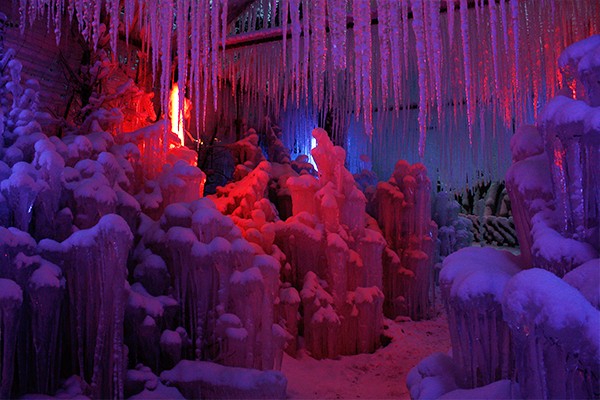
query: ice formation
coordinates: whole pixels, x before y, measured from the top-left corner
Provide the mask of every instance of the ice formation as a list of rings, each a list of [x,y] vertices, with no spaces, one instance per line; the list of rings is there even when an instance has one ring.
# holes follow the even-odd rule
[[[22,79],[22,64],[0,45],[0,292],[1,398],[36,393],[70,397],[285,397],[286,380],[280,371],[284,351],[295,356],[301,348],[317,359],[375,351],[381,342],[383,315],[428,318],[433,301],[437,239],[443,266],[439,277],[453,344],[452,357],[436,354],[416,367],[407,380],[414,398],[446,396],[598,397],[599,364],[597,283],[600,198],[597,178],[600,39],[596,35],[567,49],[558,61],[564,76],[553,73],[559,47],[529,37],[569,41],[597,31],[598,2],[556,2],[530,17],[530,1],[491,2],[486,13],[479,1],[445,2],[446,17],[434,1],[259,0],[230,19],[230,1],[150,0],[20,1],[21,29],[37,18],[48,18],[58,41],[70,22],[88,42],[87,63],[75,72],[83,80],[78,115],[53,116],[40,110],[39,81]],[[537,126],[521,126],[510,142],[514,162],[506,177],[522,254],[518,257],[491,249],[470,248],[449,254],[470,241],[467,222],[457,217],[455,203],[439,194],[432,221],[428,148],[437,147],[440,155],[435,176],[443,188],[476,177],[470,165],[481,164],[488,179],[503,161],[480,156],[508,145],[498,126],[523,122],[547,96],[555,96],[539,114]],[[231,153],[233,182],[217,187],[212,197],[202,198],[207,177],[197,166],[206,152],[208,124],[227,125],[233,143],[217,145],[217,127],[209,145]],[[141,48],[130,64],[146,79],[159,82],[161,115],[157,118],[151,96],[134,83],[131,72],[118,72],[121,35]],[[390,179],[375,185],[368,170],[355,179],[347,167],[368,151],[380,156]],[[400,162],[394,150],[400,138],[424,163]],[[289,147],[310,149],[314,167],[306,154],[291,162]],[[287,106],[288,124],[281,130],[273,123]],[[453,133],[463,110],[466,117],[462,136]],[[481,200],[482,224],[490,225],[488,205]],[[380,133],[417,130],[418,138]],[[435,121],[441,135],[425,135]],[[412,126],[410,112],[418,107],[417,125]],[[472,40],[473,32],[485,27],[481,40]],[[245,128],[259,119],[260,133]],[[194,100],[193,117],[186,108],[187,98]],[[280,46],[269,42],[269,35],[283,39]],[[556,94],[559,81],[570,87]],[[503,197],[498,186],[493,197]]]
[[[215,110],[232,128],[238,119],[253,120],[255,126],[263,126],[264,115],[271,115],[278,119],[282,110],[291,109],[298,116],[310,108],[322,117],[317,125],[324,126],[327,118],[331,119],[334,142],[341,146],[353,140],[365,140],[375,158],[377,172],[381,176],[389,175],[398,156],[390,147],[402,151],[408,138],[412,152],[403,151],[402,158],[422,162],[426,154],[436,155],[444,167],[438,173],[446,185],[456,187],[468,176],[475,179],[480,162],[485,164],[490,175],[498,180],[508,164],[508,144],[514,117],[519,125],[538,113],[538,104],[554,94],[561,78],[554,73],[559,52],[566,45],[598,31],[598,3],[593,1],[577,2],[555,1],[541,8],[535,0],[503,2],[484,7],[473,1],[456,1],[451,4],[421,0],[357,2],[345,0],[258,0],[254,2],[235,0],[204,2],[166,0],[138,1],[95,0],[86,2],[71,0],[35,1],[19,0],[21,30],[33,20],[46,18],[58,41],[64,33],[69,18],[75,20],[84,38],[90,41],[94,50],[106,44],[113,61],[121,54],[120,39],[127,39],[143,49],[141,59],[150,60],[153,80],[159,82],[161,108],[167,113],[174,104],[169,101],[174,76],[179,87],[189,89],[179,91],[178,115],[185,111],[184,98],[193,99],[196,140],[208,139],[204,133]],[[354,121],[360,124],[360,138],[352,138],[348,128]],[[485,149],[498,146],[500,158],[489,157]],[[437,124],[437,136],[426,135],[432,123]],[[459,138],[449,134],[457,129],[469,133]],[[241,101],[248,106],[242,110],[228,106]],[[391,122],[390,117],[402,114],[405,122]],[[445,146],[451,140],[459,140],[462,146]],[[387,138],[391,130],[397,138]],[[428,162],[427,167],[434,172],[433,164]]]
[[[373,203],[373,211],[392,252],[385,252],[385,275],[386,314],[392,316],[407,315],[414,319],[426,318],[430,315],[434,292],[433,267],[437,236],[437,225],[431,219],[431,184],[424,166],[419,163],[412,165],[402,160],[397,163],[393,174],[389,181],[378,183]]]
[[[414,398],[452,398],[456,396],[473,397],[492,392],[494,397],[511,398],[595,398],[600,392],[599,373],[600,357],[598,291],[599,261],[597,179],[590,178],[596,171],[599,133],[595,123],[599,110],[595,98],[596,82],[590,82],[590,76],[598,73],[600,48],[598,36],[593,36],[567,48],[559,58],[565,81],[574,91],[566,90],[549,102],[538,118],[537,126],[521,126],[510,142],[514,163],[507,173],[506,184],[512,205],[521,251],[519,256],[484,248],[462,249],[444,259],[440,279],[453,347],[451,365],[426,359],[413,370],[408,383]],[[451,371],[460,371],[452,380]]]
[[[258,252],[273,256],[277,259],[281,268],[281,284],[277,284],[271,299],[277,299],[276,318],[285,330],[278,334],[287,344],[286,351],[294,356],[298,347],[299,335],[303,336],[306,349],[315,358],[334,358],[341,354],[353,354],[373,351],[379,346],[382,327],[383,282],[382,269],[382,255],[386,243],[377,227],[367,221],[365,197],[356,186],[353,176],[344,168],[345,152],[333,144],[324,129],[314,129],[313,134],[318,142],[312,153],[320,173],[318,179],[302,168],[299,176],[288,157],[280,155],[272,158],[283,162],[268,162],[262,157],[254,130],[248,131],[246,137],[230,146],[237,164],[234,175],[239,180],[217,190],[214,200],[218,209],[232,217],[244,236]],[[274,155],[282,142],[272,137],[267,153]],[[291,215],[286,220],[279,219],[280,215]],[[301,320],[296,316],[301,309]]]
[[[206,176],[196,167],[196,153],[170,144],[165,152],[152,153],[164,143],[162,122],[121,134],[106,131],[106,104],[94,110],[80,128],[73,127],[63,138],[42,134],[54,120],[49,116],[36,111],[34,81],[21,82],[20,63],[14,58],[2,78],[5,85],[1,88],[4,122],[0,155],[0,201],[2,209],[0,229],[2,300],[2,346],[11,351],[3,351],[1,397],[15,396],[33,392],[51,394],[62,391],[100,398],[120,398],[144,391],[174,397],[182,395],[174,388],[165,386],[157,376],[163,369],[174,368],[186,359],[214,360],[229,366],[263,369],[279,369],[287,333],[275,323],[274,306],[278,297],[280,261],[260,253],[245,239],[230,217],[222,215],[210,200],[202,198]],[[285,392],[285,378],[277,372],[269,372],[280,383],[274,397],[282,397]],[[252,375],[223,367],[223,380]],[[72,375],[78,376],[59,387],[61,378]],[[251,396],[245,387],[238,387],[239,392]],[[148,366],[132,370],[139,362]],[[222,396],[232,395],[220,390]]]

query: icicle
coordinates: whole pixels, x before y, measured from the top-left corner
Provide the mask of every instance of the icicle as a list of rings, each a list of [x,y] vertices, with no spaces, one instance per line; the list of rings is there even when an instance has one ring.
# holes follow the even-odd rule
[[[471,88],[472,84],[471,59],[469,40],[470,40],[469,34],[467,0],[460,0],[461,35],[462,39],[465,83],[465,92],[467,107],[467,114],[469,138],[469,143],[472,144],[473,127],[474,119],[474,113],[472,101],[472,92]]]
[[[334,71],[344,70],[346,67],[346,21],[347,17],[346,12],[347,7],[346,0],[337,0],[335,1],[328,1],[327,5],[328,9],[328,25],[330,29],[331,51],[331,57],[333,61]]]
[[[93,9],[91,29],[92,40],[94,51],[97,50],[97,45],[98,45],[100,29],[101,19],[101,13],[102,3],[103,2],[99,1],[92,2],[94,8]]]
[[[211,43],[210,56],[211,62],[210,67],[213,97],[213,109],[217,110],[218,92],[218,73],[219,63],[218,52],[220,28],[219,24],[220,18],[219,20],[220,9],[219,11],[220,2],[213,0],[211,9],[210,28],[211,29],[210,33]]]
[[[109,31],[110,37],[110,41],[112,52],[112,59],[115,63],[117,59],[118,47],[118,42],[120,6],[120,0],[107,0],[107,5],[110,16],[110,26]]]
[[[501,18],[503,30],[503,41],[504,45],[505,53],[508,59],[509,49],[509,39],[508,30],[509,30],[508,26],[507,17],[506,6],[504,2],[500,3]]]
[[[396,2],[390,2],[388,5],[389,23],[388,27],[391,38],[391,71],[393,87],[393,95],[396,114],[398,113],[402,105],[402,86],[403,82],[402,75],[402,69],[403,65],[401,51],[401,31],[400,18],[401,20],[400,5]]]
[[[295,91],[295,102],[297,107],[299,106],[300,96],[300,41],[301,31],[299,5],[300,0],[290,0],[290,9],[292,24],[291,30],[292,34],[292,75]]]
[[[228,0],[220,0],[221,4],[221,25],[222,29],[221,34],[221,40],[222,40],[221,44],[223,55],[223,59],[225,55],[226,45],[227,32],[228,4]]]
[[[448,31],[449,49],[451,50],[452,48],[454,36],[454,32],[455,8],[454,2],[453,0],[451,1],[447,1],[447,11],[448,23],[447,27]]]
[[[324,96],[324,75],[326,67],[327,55],[326,18],[327,0],[312,0],[311,4],[312,8],[310,16],[311,18],[311,44],[310,48],[311,66],[311,71],[313,94],[313,105],[322,108]]]
[[[282,0],[279,5],[280,21],[280,25],[282,28],[282,63],[285,68],[287,61],[287,34],[288,24],[289,4],[289,0]],[[286,81],[285,88],[288,86]],[[287,72],[285,75],[287,80]],[[286,103],[284,100],[284,108]],[[287,92],[287,89],[283,89]]]
[[[133,20],[135,15],[136,3],[137,0],[125,0],[124,9],[125,31],[126,38],[127,44],[129,41],[129,36],[130,30],[132,26]],[[141,14],[141,9],[140,12]]]
[[[188,30],[189,32],[188,16],[190,4],[190,0],[177,0],[177,8],[176,23],[177,29],[176,33],[177,37],[178,73],[178,97],[177,124],[179,125],[183,119],[185,104],[185,98],[187,83],[188,56]],[[183,129],[183,126],[178,126],[178,131]],[[184,138],[180,138],[182,139],[181,145],[185,144]],[[171,110],[172,114],[175,110]]]
[[[418,147],[419,155],[422,159],[424,156],[427,125],[427,117],[426,112],[427,104],[427,85],[426,81],[427,73],[427,64],[426,41],[423,14],[423,0],[411,0],[411,4],[413,17],[413,27],[415,35],[418,69],[419,95],[419,114],[418,118],[419,124],[419,142]]]
[[[310,16],[311,12],[309,4],[310,4],[310,0],[302,0],[302,17],[303,27],[302,25],[303,33],[303,50],[302,73],[302,86],[304,93],[305,105],[308,105],[310,93],[309,86],[309,79],[310,51],[311,44],[310,23]]]
[[[520,69],[519,46],[519,6],[517,0],[510,0],[511,16],[512,20],[513,34],[514,58],[515,77],[514,78],[514,97],[516,105],[516,110],[520,111],[521,102],[520,101],[521,97],[520,88]]]
[[[492,51],[493,58],[494,80],[494,87],[495,91],[494,98],[501,96],[499,87],[500,81],[499,71],[498,48],[498,39],[497,35],[498,31],[497,22],[498,24],[498,18],[496,4],[494,0],[493,2],[489,3],[490,19],[490,28]]]
[[[355,1],[353,7],[355,50],[355,97],[356,101],[355,108],[356,115],[358,116],[362,110],[363,121],[366,133],[370,138],[372,135],[372,103],[371,90],[372,86],[371,77],[371,62],[372,48],[370,18],[371,11],[369,2]]]
[[[428,29],[426,29],[429,34],[427,40],[428,60],[432,60],[430,70],[430,76],[433,77],[435,93],[436,97],[438,122],[440,121],[443,108],[442,99],[441,57],[441,37],[439,15],[440,5],[438,1],[425,2],[425,4],[429,4],[430,9],[427,14],[430,16]]]
[[[382,99],[381,108],[387,107],[389,92],[389,80],[388,71],[391,46],[390,39],[390,2],[386,0],[378,0],[377,4],[378,18],[379,47],[381,71],[380,73],[381,79]]]

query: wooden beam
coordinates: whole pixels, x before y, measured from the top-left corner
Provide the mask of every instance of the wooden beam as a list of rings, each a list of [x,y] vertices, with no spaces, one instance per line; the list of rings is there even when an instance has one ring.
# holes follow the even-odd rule
[[[228,36],[226,42],[226,49],[248,46],[268,42],[279,41],[283,39],[283,29],[280,27],[275,27]],[[459,9],[460,0],[448,0],[440,2],[440,13],[445,13],[451,10],[455,11]],[[353,16],[347,16],[347,29],[352,29],[354,25]],[[374,13],[371,18],[371,25],[378,25],[378,16]],[[468,9],[475,8],[477,0],[468,0]],[[291,30],[288,26],[286,38],[291,38]],[[408,18],[413,19],[412,12],[409,7],[408,14]],[[508,0],[495,0],[496,3],[502,3]],[[490,0],[484,0],[483,5],[488,4]]]

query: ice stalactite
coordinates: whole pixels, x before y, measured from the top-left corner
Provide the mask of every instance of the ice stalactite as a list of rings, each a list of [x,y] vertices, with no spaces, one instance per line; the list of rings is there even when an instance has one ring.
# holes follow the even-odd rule
[[[443,107],[442,84],[442,67],[441,62],[442,50],[441,31],[440,23],[439,6],[437,2],[425,2],[425,21],[429,20],[425,27],[427,42],[427,59],[432,61],[429,62],[430,74],[430,86],[433,86],[434,95],[429,96],[431,102],[435,96],[435,101],[438,121],[442,120]]]
[[[373,115],[372,94],[372,49],[371,26],[370,22],[371,10],[370,3],[362,1],[353,1],[352,8],[354,23],[354,41],[355,53],[354,62],[356,109],[358,115],[362,110],[362,115],[364,119],[366,133],[370,138],[373,129],[372,122]]]
[[[127,271],[126,264],[132,240],[132,235],[128,225],[120,216],[108,215],[102,218],[97,225],[89,230],[81,230],[62,243],[46,240],[39,243],[45,257],[61,266],[68,282],[68,321],[74,329],[66,340],[66,345],[70,348],[72,372],[79,374],[89,382],[92,395],[96,397],[123,397],[123,386],[126,361],[124,346],[123,327],[126,297],[125,284]]]
[[[311,85],[313,89],[313,101],[317,104],[323,104],[324,100],[325,82],[325,76],[328,50],[327,46],[326,19],[327,2],[324,0],[311,0],[311,35],[310,58],[311,62],[310,69],[310,75],[312,79]]]
[[[334,72],[338,72],[346,68],[347,63],[346,58],[347,53],[346,44],[347,33],[346,32],[346,6],[346,0],[341,1],[328,1],[327,4],[328,22],[330,30],[331,50],[331,59],[333,60]]]
[[[427,64],[426,60],[427,56],[426,31],[424,19],[424,4],[423,0],[413,0],[411,3],[413,14],[413,28],[415,33],[417,54],[419,90],[419,142],[418,149],[420,157],[424,157],[427,125],[427,100],[428,96],[427,77]]]
[[[380,77],[381,75],[382,105],[387,106],[390,94],[389,91],[389,84],[390,78],[389,73],[391,49],[391,38],[390,31],[392,28],[392,18],[390,10],[391,6],[390,2],[383,0],[379,0],[377,3],[378,17],[379,48],[381,68]],[[394,24],[398,23],[394,20]]]
[[[420,143],[414,143],[422,158],[424,154],[424,128],[437,117],[437,125],[446,125],[445,114],[459,115],[465,102],[471,150],[474,160],[496,140],[495,135],[486,135],[486,116],[496,110],[502,114],[502,119],[491,126],[494,131],[512,128],[514,111],[518,124],[537,113],[537,105],[525,105],[524,99],[531,98],[541,103],[548,93],[553,93],[557,80],[553,72],[556,48],[545,43],[566,43],[598,31],[597,21],[589,19],[598,10],[596,2],[573,3],[552,1],[549,7],[540,8],[540,16],[531,14],[532,0],[526,3],[514,1],[490,4],[488,13],[484,4],[461,1],[456,11],[456,3],[446,4],[448,40],[440,41],[442,2],[431,1],[395,2],[334,1],[314,0],[265,1],[252,7],[226,27],[228,2],[148,1],[126,0],[122,11],[115,1],[96,0],[89,2],[70,0],[53,0],[46,9],[46,2],[20,0],[22,29],[31,21],[47,15],[59,38],[63,11],[77,19],[82,36],[96,47],[104,36],[110,39],[113,57],[117,52],[118,23],[123,22],[126,38],[135,30],[134,19],[146,25],[140,37],[152,58],[152,70],[161,83],[161,108],[166,112],[172,77],[172,50],[177,49],[180,87],[190,82],[190,90],[180,96],[190,96],[194,103],[198,132],[205,129],[210,107],[221,101],[222,82],[229,80],[233,94],[239,92],[262,111],[265,93],[274,111],[286,106],[290,93],[297,107],[309,103],[324,115],[330,109],[340,110],[333,120],[334,137],[343,143],[350,117],[359,117],[368,136],[397,127],[385,121],[380,105],[396,113],[418,103],[420,108]],[[279,30],[284,37],[291,35],[291,49],[288,63],[288,41],[247,50],[239,47],[262,37],[268,39]],[[270,63],[265,77],[250,83],[259,65],[283,47],[283,65]],[[412,52],[424,50],[428,57],[417,57],[417,71],[421,71],[419,90],[403,78],[413,70]],[[461,46],[455,52],[455,13],[460,12]],[[378,17],[378,46],[372,46],[372,16]],[[348,59],[353,69],[354,80],[341,73]],[[446,152],[446,146],[435,143],[428,146],[429,152]],[[372,152],[378,152],[389,144],[377,137]],[[447,63],[462,60],[463,68],[446,68]],[[411,22],[417,33],[424,26],[424,33],[414,40],[410,26]],[[445,180],[465,179],[462,172]],[[229,41],[237,45],[229,51],[224,49]],[[493,72],[494,82],[482,77]],[[471,33],[476,31],[481,33],[477,42]],[[586,23],[572,24],[583,18],[589,18]],[[250,61],[241,54],[254,53]],[[447,143],[451,129],[443,134]],[[262,119],[266,113],[258,112],[256,118]],[[544,78],[537,70],[548,71]],[[465,79],[452,79],[461,73]],[[410,130],[403,122],[402,132]],[[451,106],[453,113],[442,111]],[[479,130],[481,137],[473,137]],[[474,167],[468,173],[475,175]]]
[[[463,54],[464,70],[464,77],[465,81],[464,88],[467,107],[467,116],[469,140],[470,144],[472,144],[475,114],[474,101],[472,87],[472,69],[470,47],[469,19],[467,0],[460,0],[460,13],[461,33]]]

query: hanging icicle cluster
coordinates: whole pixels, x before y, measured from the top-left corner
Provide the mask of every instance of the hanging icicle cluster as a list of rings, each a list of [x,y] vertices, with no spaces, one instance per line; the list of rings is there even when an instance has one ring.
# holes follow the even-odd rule
[[[228,26],[227,0],[20,0],[22,24],[45,15],[53,22],[58,41],[62,14],[76,17],[83,36],[96,46],[104,22],[108,24],[113,50],[116,46],[121,25],[127,37],[132,29],[140,30],[152,57],[152,71],[160,76],[162,107],[167,111],[174,66],[178,71],[181,105],[184,95],[193,98],[197,131],[201,132],[208,112],[225,104],[239,104],[235,109],[219,110],[225,121],[244,120],[251,124],[269,115],[271,121],[278,121],[282,110],[315,109],[319,125],[328,128],[337,144],[365,142],[363,153],[372,152],[376,172],[387,177],[400,155],[397,150],[411,144],[414,155],[403,152],[402,157],[414,161],[421,160],[439,170],[444,182],[454,184],[473,178],[481,171],[493,176],[510,162],[506,137],[518,123],[531,122],[545,100],[555,94],[561,84],[555,63],[561,50],[571,43],[600,31],[600,3],[596,0],[397,0],[255,0]],[[349,127],[359,121],[367,141],[348,138]],[[233,96],[235,101],[223,101],[221,96]],[[411,123],[416,109],[418,125]],[[228,0],[239,6],[241,0]]]
[[[543,103],[560,89],[562,83],[556,64],[560,52],[571,43],[600,31],[600,2],[593,0],[507,0],[485,2],[481,0],[376,0],[259,0],[235,21],[236,28],[228,39],[227,62],[236,65],[224,70],[223,78],[241,88],[239,101],[249,109],[236,117],[252,120],[255,112],[277,118],[284,110],[283,124],[291,120],[286,114],[305,115],[306,101],[317,116],[319,126],[328,126],[334,141],[349,150],[349,165],[362,154],[372,155],[375,170],[381,176],[388,176],[398,158],[424,162],[443,185],[455,187],[481,179],[501,179],[510,163],[508,142],[516,125],[533,121]],[[321,23],[324,12],[326,23],[324,36]],[[276,57],[281,52],[281,63]]]

